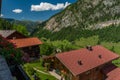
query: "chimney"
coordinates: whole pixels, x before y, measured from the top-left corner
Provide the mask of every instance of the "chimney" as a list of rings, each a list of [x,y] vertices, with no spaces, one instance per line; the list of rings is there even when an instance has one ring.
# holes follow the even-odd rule
[[[81,60],[78,60],[78,64],[80,65],[84,65],[83,64]]]
[[[90,51],[94,50],[93,49],[91,45],[86,46],[86,50],[87,49]]]
[[[101,60],[102,56],[102,55],[98,55],[98,56]]]

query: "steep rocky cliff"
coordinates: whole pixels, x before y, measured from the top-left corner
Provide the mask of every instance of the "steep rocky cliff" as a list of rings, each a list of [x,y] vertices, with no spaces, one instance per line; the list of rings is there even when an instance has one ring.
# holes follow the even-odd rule
[[[80,27],[82,29],[90,29],[88,28],[96,29],[104,27],[107,25],[108,26],[112,24],[116,24],[120,23],[120,0],[78,0],[76,3],[72,4],[66,8],[66,9],[50,18],[49,20],[45,22],[44,30],[45,29],[52,31],[58,31],[62,29],[62,28],[71,27],[75,27],[73,28]]]

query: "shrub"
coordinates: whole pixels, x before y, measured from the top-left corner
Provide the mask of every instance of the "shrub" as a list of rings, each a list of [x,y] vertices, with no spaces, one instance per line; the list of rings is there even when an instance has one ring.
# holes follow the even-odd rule
[[[0,37],[0,55],[4,56],[8,62],[9,64],[14,63],[18,64],[22,62],[21,60],[22,54],[21,56],[21,51],[19,49],[15,49],[15,45],[11,43],[6,39],[1,36]]]
[[[30,66],[26,66],[25,69],[28,73],[29,75],[33,75],[35,72],[35,70]]]

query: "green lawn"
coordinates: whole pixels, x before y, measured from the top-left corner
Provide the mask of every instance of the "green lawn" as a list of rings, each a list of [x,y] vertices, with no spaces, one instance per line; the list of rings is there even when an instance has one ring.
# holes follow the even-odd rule
[[[102,42],[102,45],[108,49],[111,50],[119,55],[120,55],[120,42],[116,43],[111,43],[113,42],[109,43],[111,42]],[[120,67],[120,58],[118,59],[113,61],[113,63],[119,67]]]
[[[47,72],[45,67],[42,67],[42,65],[41,65],[42,61],[41,60],[36,62],[32,62],[32,63],[26,63],[26,64],[24,64],[24,66],[23,66],[27,74],[28,74],[29,77],[31,78],[31,80],[34,80],[33,77],[30,72],[32,72],[32,70],[34,70],[33,68],[35,68],[41,71],[44,72],[44,73],[42,73],[35,70],[36,71],[36,75],[40,78],[40,80],[46,80],[46,79],[49,79],[49,80],[58,80],[55,77],[51,75]],[[44,73],[46,73],[45,75]],[[32,69],[31,69],[32,68]]]
[[[46,68],[41,66],[42,62],[42,60],[39,61],[30,63],[23,64],[25,65],[23,66],[29,76],[30,76],[31,80],[33,80],[33,78],[31,74],[28,72],[33,70],[29,69],[31,67],[32,68],[36,68],[41,71],[45,73],[46,73],[48,74],[44,74],[40,72],[36,71],[37,77],[38,75],[41,79],[39,80],[47,80],[45,79],[54,80],[58,80],[56,78],[49,74],[46,70]],[[102,42],[101,45],[114,52],[120,55],[120,42],[116,43],[110,42]],[[118,60],[114,60],[113,63],[119,67],[120,67],[120,57]]]
[[[116,60],[113,61],[113,62],[116,66],[120,67],[120,59]]]
[[[111,43],[113,42],[109,43],[111,42],[102,42],[101,45],[103,45],[105,47],[110,50],[113,49],[114,52],[120,55],[120,42],[116,43]]]

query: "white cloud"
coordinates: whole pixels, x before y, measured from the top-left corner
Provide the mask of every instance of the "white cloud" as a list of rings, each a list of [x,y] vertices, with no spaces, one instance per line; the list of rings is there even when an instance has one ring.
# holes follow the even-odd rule
[[[3,17],[3,14],[0,14],[0,17]]]
[[[14,13],[21,13],[23,11],[20,9],[16,9],[12,10]]]
[[[66,2],[65,4],[63,3],[57,3],[56,5],[49,3],[45,2],[41,2],[40,5],[31,5],[31,11],[40,11],[53,10],[57,10],[66,8],[67,6],[71,4],[71,3]]]

